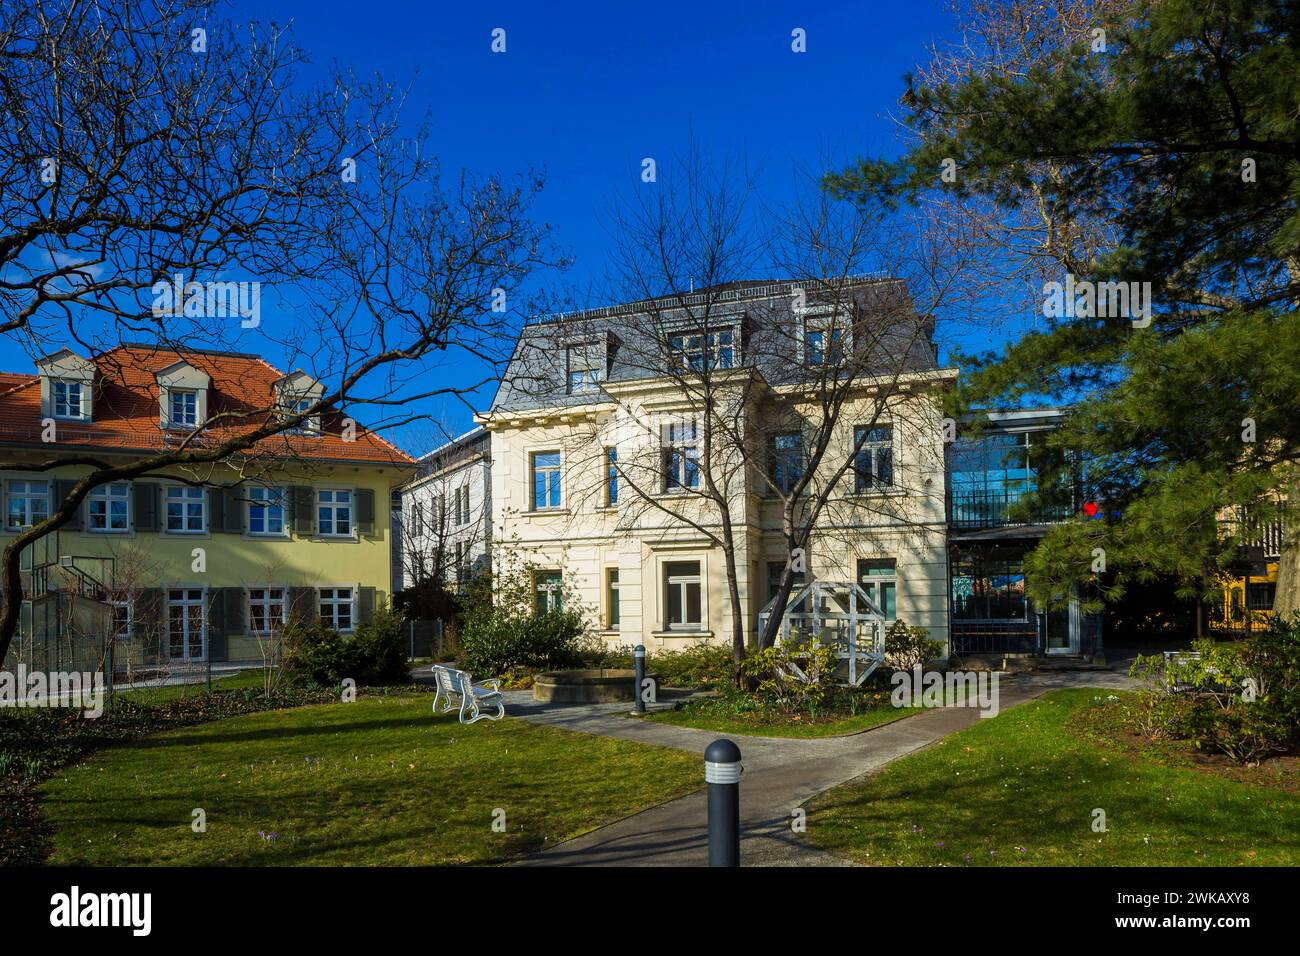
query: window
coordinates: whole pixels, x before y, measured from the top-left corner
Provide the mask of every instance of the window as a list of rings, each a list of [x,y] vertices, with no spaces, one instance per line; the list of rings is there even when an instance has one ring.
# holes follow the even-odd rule
[[[804,466],[802,443],[802,437],[798,432],[774,435],[769,438],[769,476],[774,486],[786,495],[790,494],[803,474]]]
[[[697,443],[697,424],[693,422],[671,423],[663,426],[663,466],[664,488],[668,492],[699,488],[700,479],[699,460],[699,449]]]
[[[284,402],[285,416],[291,416],[305,412],[313,406],[317,400],[310,397],[302,397],[288,396]],[[306,435],[315,434],[318,430],[319,414],[303,418],[298,424],[285,429],[281,434],[298,435]]]
[[[286,620],[285,588],[280,587],[248,589],[248,610],[249,632],[257,634],[267,634],[277,632]]]
[[[599,391],[599,383],[606,378],[605,361],[601,347],[595,344],[581,345],[567,348],[567,389],[570,394],[592,393]]]
[[[469,523],[470,519],[469,489],[468,485],[464,485],[454,491],[453,499],[455,524],[459,526]]]
[[[556,569],[548,571],[536,571],[533,575],[535,611],[539,614],[562,609],[563,605],[562,580],[562,573]]]
[[[610,507],[616,506],[618,502],[619,485],[618,464],[618,453],[616,448],[606,448],[607,473],[606,488],[606,504]]]
[[[117,483],[96,487],[88,495],[88,530],[99,532],[125,532],[129,530],[130,512],[130,487],[128,483]]]
[[[352,588],[322,588],[319,592],[319,615],[322,621],[337,631],[349,631],[353,629],[353,609],[354,601]]]
[[[202,660],[204,656],[204,605],[202,589],[168,589],[168,637],[169,655],[172,660]]]
[[[668,629],[694,630],[700,628],[702,621],[701,608],[702,604],[700,566],[699,562],[669,562],[664,565],[665,601],[665,623]]]
[[[842,344],[843,330],[838,328],[832,329],[810,329],[805,332],[805,351],[806,361],[811,365],[839,365],[843,360],[843,351]]]
[[[618,568],[611,568],[606,570],[606,625],[609,630],[617,630],[620,625],[620,584],[619,579],[620,573]]]
[[[323,536],[352,536],[351,510],[352,502],[352,492],[347,490],[320,490],[318,494],[318,522],[319,534]]]
[[[53,396],[54,414],[55,418],[78,419],[84,418],[84,387],[82,382],[56,380],[52,383],[53,389]]]
[[[1271,611],[1274,605],[1277,587],[1276,582],[1251,582],[1246,583],[1245,594],[1246,609],[1254,611]]]
[[[166,490],[166,531],[178,533],[202,533],[205,529],[205,518],[207,494],[205,489],[186,486],[168,486]]]
[[[954,561],[952,578],[953,600],[953,616],[958,619],[971,620],[1005,620],[1028,621],[1028,605],[1025,593],[1025,578],[1022,558],[1017,556],[1001,556],[997,554],[968,554]]]
[[[49,518],[49,485],[47,481],[14,480],[8,483],[7,526],[11,531],[29,527]]]
[[[466,563],[468,549],[466,543],[462,541],[456,541],[454,549],[455,554],[454,575],[454,580],[458,585],[468,580],[468,570]]]
[[[196,391],[190,390],[178,390],[174,389],[169,392],[169,424],[173,427],[185,427],[192,428],[197,426],[198,418],[198,396]]]
[[[776,598],[786,566],[786,562],[777,561],[767,563],[767,603]],[[805,572],[796,571],[793,575],[793,580],[790,597],[794,598],[805,583]]]
[[[706,369],[729,369],[735,367],[734,332],[728,329],[710,333],[692,333],[675,335],[670,338],[670,349],[677,356],[684,367],[690,370],[700,372]]]
[[[859,492],[893,487],[893,455],[892,426],[856,426],[854,432],[854,442],[857,449],[854,460],[854,491]]]
[[[531,457],[532,502],[533,510],[542,510],[559,508],[562,502],[561,487],[561,456],[559,451],[534,452]]]
[[[859,582],[869,598],[878,606],[887,621],[896,620],[897,573],[895,559],[858,559],[857,568]]]
[[[133,636],[133,608],[131,599],[112,600],[109,602],[112,614],[111,629],[111,636],[116,639],[127,640]]]
[[[283,536],[286,532],[285,517],[285,489],[255,486],[248,489],[248,517],[247,526],[249,535]]]

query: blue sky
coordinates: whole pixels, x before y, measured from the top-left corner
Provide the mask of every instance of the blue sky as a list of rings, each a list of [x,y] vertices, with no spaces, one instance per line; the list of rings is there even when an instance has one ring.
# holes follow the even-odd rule
[[[884,0],[868,3],[776,3],[714,4],[677,2],[564,4],[432,3],[409,0],[235,0],[229,6],[235,18],[292,23],[294,36],[315,62],[304,78],[333,62],[411,86],[411,119],[428,111],[433,121],[432,141],[446,172],[463,167],[481,173],[545,169],[548,184],[537,210],[577,261],[562,281],[583,289],[606,269],[606,234],[600,216],[640,170],[641,157],[655,156],[663,168],[693,143],[703,154],[742,160],[757,171],[764,201],[782,202],[798,177],[823,170],[828,155],[837,163],[898,148],[895,108],[903,76],[925,58],[929,44],[950,37],[952,21],[941,0]],[[28,369],[31,362],[14,344],[0,344],[0,369]],[[468,411],[449,406],[443,414],[452,430],[470,425]],[[491,30],[506,29],[507,54],[491,53]],[[791,52],[791,30],[806,29],[807,53]],[[406,443],[414,452],[423,441],[416,428]]]

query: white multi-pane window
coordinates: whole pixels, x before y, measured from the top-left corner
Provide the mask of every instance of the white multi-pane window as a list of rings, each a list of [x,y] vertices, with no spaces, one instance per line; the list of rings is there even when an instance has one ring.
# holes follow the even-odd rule
[[[130,483],[115,483],[96,487],[89,493],[87,503],[88,530],[96,532],[125,532],[129,530],[130,514]]]
[[[665,606],[665,623],[669,629],[700,629],[702,621],[702,582],[699,562],[669,562],[664,565]]]
[[[694,333],[674,335],[670,339],[670,350],[677,355],[682,365],[691,371],[702,372],[708,369],[730,369],[736,365],[736,360],[733,331],[728,329],[707,333]]]
[[[80,419],[84,417],[84,386],[82,382],[56,380],[52,383],[54,416],[57,418]]]
[[[669,492],[698,488],[700,481],[700,468],[697,424],[693,421],[662,425],[663,488]]]
[[[354,625],[354,596],[351,588],[322,588],[319,592],[319,615],[322,621],[338,631],[350,631]]]
[[[345,490],[320,490],[318,494],[318,522],[319,534],[326,536],[351,536],[353,527],[352,514],[352,492]]]
[[[204,656],[204,611],[203,590],[194,588],[168,589],[168,635],[169,652],[171,660],[202,660]]]
[[[248,518],[247,523],[248,533],[252,535],[283,536],[285,532],[285,492],[283,488],[255,486],[248,489]]]
[[[49,517],[49,483],[45,481],[23,480],[9,481],[7,488],[7,527],[12,530],[16,530],[28,527],[45,520]]]
[[[272,633],[279,630],[285,622],[285,589],[281,587],[249,588],[248,595],[248,611],[249,631],[258,634]]]
[[[537,452],[531,454],[531,478],[533,510],[559,509],[562,503],[561,482],[561,453],[557,451]]]
[[[131,638],[133,634],[133,610],[131,598],[125,599],[113,600],[109,602],[112,613],[112,629],[111,633],[114,638],[124,640]]]
[[[169,424],[174,427],[196,427],[198,420],[198,396],[196,391],[190,390],[180,390],[172,389],[169,394]]]
[[[165,493],[166,517],[166,531],[178,533],[200,533],[205,530],[206,506],[207,495],[205,489],[187,486],[168,486]]]

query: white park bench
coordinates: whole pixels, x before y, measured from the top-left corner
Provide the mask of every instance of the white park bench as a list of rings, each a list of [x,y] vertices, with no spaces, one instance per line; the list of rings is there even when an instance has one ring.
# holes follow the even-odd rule
[[[504,700],[499,689],[500,679],[493,679],[474,685],[470,673],[436,663],[432,668],[436,681],[436,691],[432,709],[435,714],[448,712],[458,708],[452,697],[459,696],[459,721],[463,724],[469,724],[481,719],[499,720],[505,716]],[[481,705],[489,706],[496,705],[497,713],[481,712]]]

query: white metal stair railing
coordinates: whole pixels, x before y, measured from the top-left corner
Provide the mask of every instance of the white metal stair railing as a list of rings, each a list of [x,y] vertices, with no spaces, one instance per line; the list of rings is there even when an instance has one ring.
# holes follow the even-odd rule
[[[859,583],[840,581],[812,581],[791,594],[782,616],[777,641],[780,646],[797,647],[821,645],[832,647],[837,659],[847,662],[848,684],[859,687],[884,661],[884,614]],[[778,600],[774,597],[759,614],[760,628],[764,627]],[[807,676],[794,663],[791,668],[799,679],[807,681]]]

